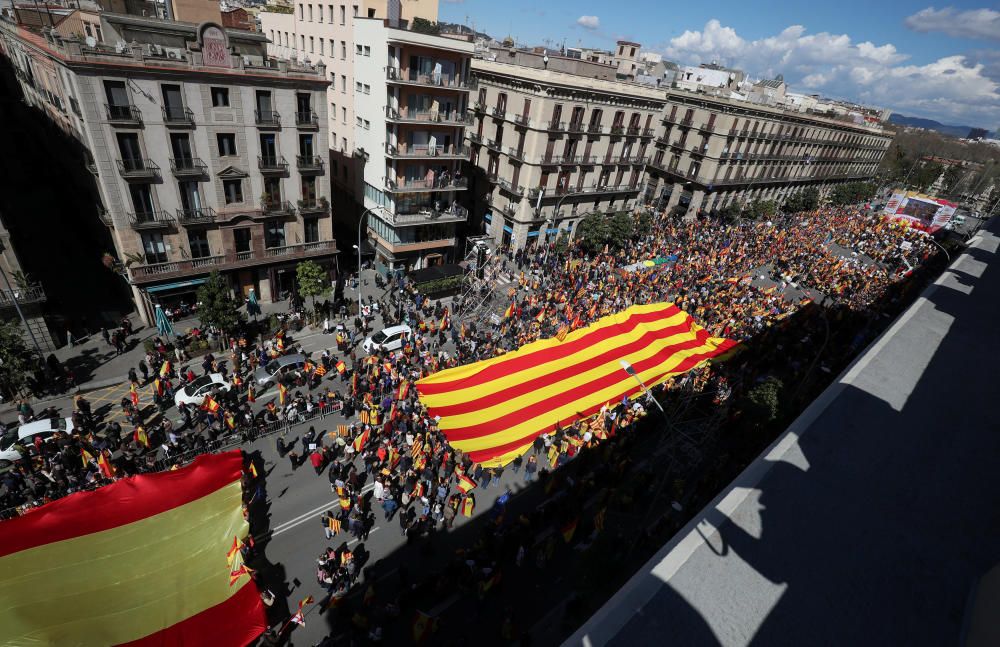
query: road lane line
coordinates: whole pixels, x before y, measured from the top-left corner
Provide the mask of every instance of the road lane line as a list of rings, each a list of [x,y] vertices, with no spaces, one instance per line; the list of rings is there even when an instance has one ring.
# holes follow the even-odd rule
[[[339,507],[339,498],[315,508],[307,512],[275,526],[272,532],[272,536],[279,534],[308,521],[313,517],[321,515],[325,511],[334,507],[335,505]],[[361,493],[363,494],[373,489],[373,483],[362,488]]]
[[[369,531],[369,535],[381,529],[379,526],[375,526]],[[351,540],[346,545],[351,546],[356,543],[360,540],[356,538]]]

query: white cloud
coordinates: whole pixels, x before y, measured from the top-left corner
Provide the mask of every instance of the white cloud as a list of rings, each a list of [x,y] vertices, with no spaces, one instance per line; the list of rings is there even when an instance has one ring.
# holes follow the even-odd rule
[[[950,56],[921,65],[906,63],[910,57],[891,44],[854,43],[849,35],[823,32],[810,35],[802,25],[791,25],[775,35],[755,40],[744,39],[732,28],[712,18],[701,31],[687,31],[669,41],[663,49],[664,56],[682,63],[715,62],[745,70],[749,75],[771,77],[781,73],[793,88],[890,108],[903,113],[934,118],[942,121],[991,126],[1000,110],[1000,80],[984,56],[974,60],[960,55]]]
[[[577,19],[576,23],[586,29],[595,30],[600,27],[599,16],[583,15]]]
[[[952,7],[948,7],[938,10],[932,7],[928,7],[905,19],[904,24],[910,29],[920,32],[941,32],[953,37],[993,40],[1000,40],[1000,11],[986,8],[959,11]]]

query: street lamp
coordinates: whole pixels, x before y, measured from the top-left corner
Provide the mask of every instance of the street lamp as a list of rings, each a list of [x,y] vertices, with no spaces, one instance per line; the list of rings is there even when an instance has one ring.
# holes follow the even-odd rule
[[[643,393],[650,399],[651,399],[666,419],[665,411],[662,406],[652,395],[632,365],[626,359],[621,359],[619,362],[625,372],[629,375],[633,377],[640,386]]]

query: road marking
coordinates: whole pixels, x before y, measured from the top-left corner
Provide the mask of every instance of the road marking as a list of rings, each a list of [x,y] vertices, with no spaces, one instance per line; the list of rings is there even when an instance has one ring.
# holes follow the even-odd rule
[[[277,525],[271,533],[272,537],[282,533],[310,520],[312,518],[320,515],[325,511],[339,505],[339,498],[334,500],[313,509],[292,519]],[[365,493],[373,489],[373,483],[362,488],[361,493]]]
[[[351,540],[346,545],[350,546],[360,541],[356,538]],[[379,528],[381,527],[376,526],[369,531],[369,535],[381,529]]]

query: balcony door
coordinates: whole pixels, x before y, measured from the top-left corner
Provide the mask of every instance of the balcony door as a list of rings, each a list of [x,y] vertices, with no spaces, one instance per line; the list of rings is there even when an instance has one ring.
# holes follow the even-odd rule
[[[173,133],[170,136],[172,154],[180,167],[182,162],[191,162],[193,155],[189,135]]]
[[[313,135],[309,134],[301,134],[299,137],[299,153],[301,156],[311,158],[315,155],[313,143]]]
[[[256,91],[256,107],[260,118],[264,120],[270,120],[273,113],[272,93],[268,91]]]
[[[163,104],[167,117],[172,120],[182,119],[184,116],[184,107],[181,86],[177,85],[162,85]]]
[[[141,233],[143,249],[147,264],[165,263],[168,259],[165,244],[162,234],[157,232]]]
[[[125,164],[127,169],[141,168],[142,151],[140,147],[138,135],[135,133],[118,133],[117,138],[119,149],[122,159]]]
[[[106,80],[104,83],[106,96],[109,109],[109,116],[116,118],[130,117],[128,107],[130,103],[129,95],[124,82]]]
[[[302,117],[306,118],[311,115],[311,98],[309,94],[305,93],[298,93],[296,96],[297,113]]]
[[[276,163],[277,161],[277,153],[275,135],[270,133],[260,135],[261,156],[266,161]]]
[[[137,219],[147,218],[151,218],[154,210],[154,207],[150,185],[146,184],[130,184],[129,187],[130,194]]]
[[[247,228],[233,229],[234,248],[237,253],[244,252],[248,252],[252,251],[252,238],[251,229],[247,227]]]
[[[179,184],[182,209],[189,214],[196,214],[202,207],[202,200],[200,194],[198,182],[180,182]]]

